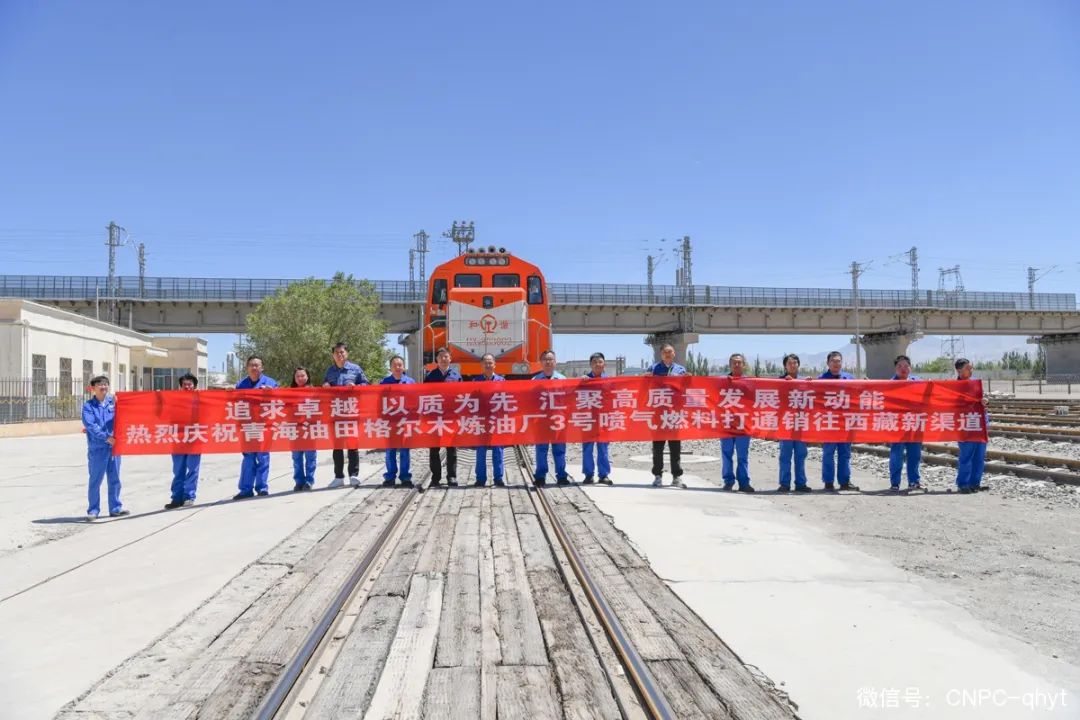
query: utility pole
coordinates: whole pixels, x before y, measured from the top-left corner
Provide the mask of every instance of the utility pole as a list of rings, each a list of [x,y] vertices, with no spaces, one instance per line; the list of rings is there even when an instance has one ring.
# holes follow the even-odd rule
[[[939,268],[939,301],[947,306],[956,306],[959,302],[959,295],[964,292],[964,287],[959,264],[950,268]],[[940,351],[943,356],[948,357],[955,362],[957,357],[964,354],[964,348],[963,339],[954,335],[943,338]],[[948,287],[951,279],[952,287]]]
[[[137,246],[139,270],[139,294],[140,298],[145,297],[145,281],[146,261],[145,244],[140,242]]]
[[[850,273],[852,277],[852,297],[855,331],[856,375],[857,380],[862,378],[861,352],[861,339],[859,317],[859,277],[869,268],[869,262],[865,265],[858,262],[852,261],[850,268]]]
[[[121,233],[124,229],[111,221],[108,226],[108,238],[106,244],[109,249],[109,260],[107,286],[106,290],[108,302],[108,321],[115,324],[117,320],[116,281],[116,249],[123,244],[120,238]]]
[[[654,295],[654,282],[655,260],[654,256],[650,254],[647,257],[647,287],[648,295],[650,302]]]
[[[425,285],[427,281],[426,272],[426,265],[425,260],[428,247],[427,243],[429,236],[423,229],[413,235],[416,245],[415,250],[419,257],[419,273],[418,277],[421,285]]]
[[[911,268],[912,278],[912,305],[918,305],[919,301],[919,270],[917,248],[913,246],[907,253],[908,259],[908,263]]]
[[[691,242],[689,236],[684,236],[682,240],[682,245],[681,249],[682,253],[683,268],[682,275],[684,285],[692,291],[692,271]]]
[[[458,257],[469,250],[469,246],[475,239],[475,229],[473,221],[455,221],[449,231],[445,231],[442,235],[458,245]]]
[[[409,250],[409,283],[408,287],[410,294],[415,294],[416,290],[415,271],[415,257],[418,250],[411,248]]]
[[[1027,268],[1029,301],[1029,309],[1035,310],[1035,283],[1057,268],[1057,266],[1051,266],[1040,274],[1038,268],[1030,267]]]

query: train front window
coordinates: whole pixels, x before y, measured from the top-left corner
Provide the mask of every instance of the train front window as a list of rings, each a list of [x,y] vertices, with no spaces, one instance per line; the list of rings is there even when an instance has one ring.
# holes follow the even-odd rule
[[[521,286],[520,274],[512,273],[497,273],[493,275],[493,287],[500,288],[516,288]]]
[[[456,274],[454,277],[454,288],[479,288],[483,287],[481,275],[479,274]]]
[[[447,279],[436,279],[433,285],[432,296],[431,300],[432,304],[442,305],[448,303]]]
[[[527,283],[527,300],[528,304],[543,304],[544,300],[543,295],[542,281],[540,276],[528,276]]]

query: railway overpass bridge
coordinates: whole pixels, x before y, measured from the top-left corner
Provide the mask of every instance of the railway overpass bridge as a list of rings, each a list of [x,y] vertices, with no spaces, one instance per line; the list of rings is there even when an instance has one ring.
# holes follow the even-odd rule
[[[688,287],[582,283],[548,283],[554,332],[569,334],[640,334],[656,349],[662,342],[673,342],[682,358],[687,345],[697,341],[701,334],[784,334],[859,335],[865,350],[869,377],[890,377],[893,358],[922,334],[959,335],[1027,335],[1046,350],[1048,376],[1080,374],[1080,313],[1073,293],[950,292],[860,289],[857,312],[850,289],[740,287],[705,285]],[[151,333],[242,333],[247,315],[263,299],[298,279],[195,278],[119,276],[110,284],[106,276],[54,276],[0,275],[0,296],[42,302]],[[424,284],[405,281],[372,281],[382,303],[380,313],[391,331],[408,335],[412,366],[417,354]]]

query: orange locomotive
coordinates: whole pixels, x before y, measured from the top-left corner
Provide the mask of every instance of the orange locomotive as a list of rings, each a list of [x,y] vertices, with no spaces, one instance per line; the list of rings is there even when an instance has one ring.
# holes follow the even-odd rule
[[[509,254],[505,249],[492,246],[470,251],[438,266],[430,276],[424,310],[423,354],[426,371],[434,368],[434,351],[445,346],[451,351],[451,361],[465,377],[481,374],[480,358],[490,351],[496,358],[495,372],[510,379],[530,377],[540,371],[539,354],[551,347],[552,340],[546,282],[538,267]]]

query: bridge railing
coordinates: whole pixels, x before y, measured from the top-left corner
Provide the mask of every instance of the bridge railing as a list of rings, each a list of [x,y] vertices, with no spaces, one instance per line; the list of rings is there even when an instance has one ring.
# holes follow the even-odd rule
[[[66,276],[0,275],[0,296],[42,300],[94,301],[111,299],[161,301],[223,301],[256,302],[299,280],[293,279],[195,278],[118,276],[111,289],[105,276]],[[849,308],[853,305],[851,289],[807,288],[779,288],[699,285],[691,286],[581,283],[549,283],[548,292],[553,305],[601,305],[811,308]],[[997,310],[1076,311],[1076,297],[1073,293],[943,292],[928,290],[914,294],[909,290],[866,290],[859,290],[859,308],[864,309],[904,309],[915,308]],[[423,284],[406,281],[371,281],[382,300],[391,303],[419,303],[426,292]]]

